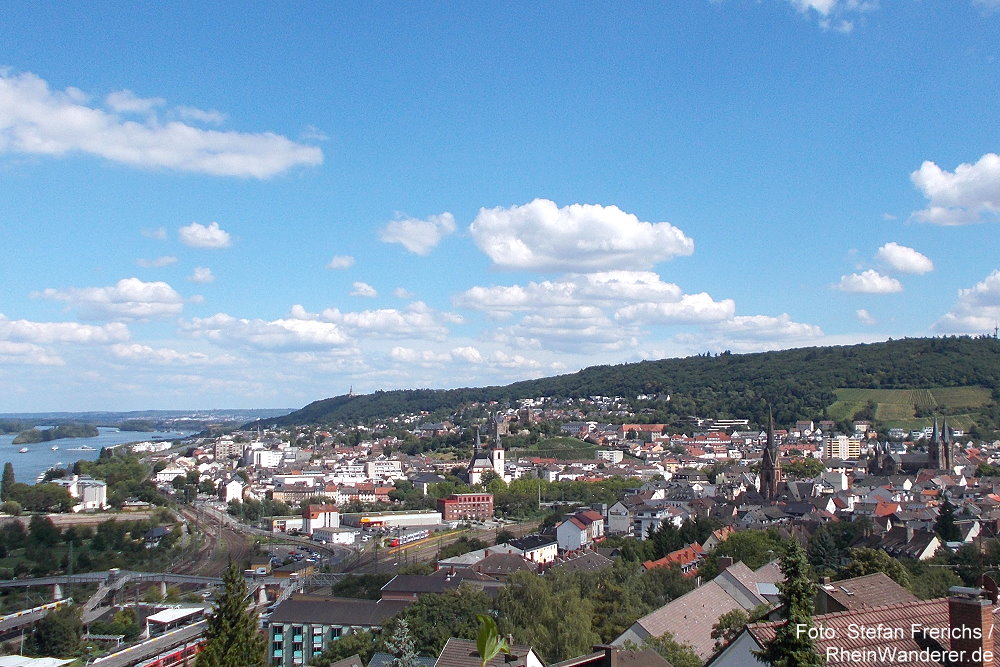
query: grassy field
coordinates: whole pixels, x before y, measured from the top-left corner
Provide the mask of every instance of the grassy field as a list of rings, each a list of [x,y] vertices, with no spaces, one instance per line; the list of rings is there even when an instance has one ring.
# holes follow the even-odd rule
[[[888,426],[910,429],[920,428],[933,422],[930,418],[919,418],[915,417],[917,409],[926,411],[947,410],[949,423],[956,427],[968,429],[974,421],[969,413],[960,413],[963,408],[977,408],[989,403],[991,399],[991,391],[982,387],[951,387],[945,388],[902,390],[872,389],[836,389],[837,401],[827,408],[830,418],[836,420],[851,419],[855,413],[864,409],[870,401],[877,405],[876,418]]]

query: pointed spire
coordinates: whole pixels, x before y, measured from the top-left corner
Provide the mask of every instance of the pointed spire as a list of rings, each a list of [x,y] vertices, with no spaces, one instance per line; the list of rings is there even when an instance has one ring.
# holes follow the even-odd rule
[[[480,430],[478,426],[476,428],[476,433],[475,437],[474,448],[475,452],[477,452],[481,449],[482,443],[481,445]]]

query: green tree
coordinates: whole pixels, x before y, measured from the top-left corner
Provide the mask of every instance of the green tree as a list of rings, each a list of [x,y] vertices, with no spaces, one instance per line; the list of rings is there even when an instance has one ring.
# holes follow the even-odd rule
[[[480,628],[476,638],[477,651],[481,660],[481,667],[485,667],[492,659],[501,654],[510,654],[510,648],[507,641],[500,637],[495,620],[488,615],[482,614],[476,616],[480,624]]]
[[[384,640],[384,650],[393,656],[390,667],[418,667],[419,663],[414,647],[414,643],[409,631],[408,623],[405,618],[401,618],[395,627],[391,635]]]
[[[9,493],[10,489],[15,483],[14,469],[12,462],[9,461],[4,463],[2,475],[2,479],[0,479],[0,501],[7,501],[9,498]]]
[[[835,570],[839,565],[840,551],[834,537],[826,524],[821,524],[809,539],[807,550],[809,562],[820,574]]]
[[[884,573],[897,583],[905,587],[910,588],[910,580],[906,568],[897,560],[884,551],[866,548],[854,548],[849,551],[850,562],[838,571],[836,579],[842,579],[851,578],[880,572]]]
[[[625,642],[622,647],[627,650],[638,650],[651,649],[663,657],[674,667],[700,667],[704,663],[691,645],[676,641],[671,633],[667,632],[657,637],[646,637],[640,646],[630,640]]]
[[[416,649],[421,655],[438,655],[449,637],[475,639],[478,629],[477,614],[488,613],[492,605],[489,596],[484,592],[467,585],[461,585],[458,589],[439,594],[427,594],[422,596],[399,615],[384,626],[383,631],[388,637],[392,635],[398,622],[403,619],[407,621]]]
[[[719,573],[718,566],[718,559],[721,555],[733,558],[734,562],[741,561],[751,569],[756,569],[769,562],[782,553],[787,543],[786,539],[781,537],[775,529],[770,529],[765,531],[751,530],[737,532],[729,537],[709,553],[699,570],[699,574],[705,579],[713,578]]]
[[[774,638],[764,646],[762,650],[753,652],[759,660],[775,667],[804,667],[824,664],[825,660],[817,650],[814,640],[799,629],[812,626],[812,616],[816,587],[811,577],[810,568],[805,552],[796,540],[789,540],[781,560],[781,568],[785,578],[778,585],[785,623],[776,627]]]
[[[206,625],[204,650],[198,656],[195,667],[263,667],[266,659],[266,639],[258,630],[258,615],[249,605],[246,582],[238,565],[231,561],[223,576],[223,590]]]
[[[31,516],[29,521],[28,536],[29,542],[33,545],[42,549],[47,549],[53,547],[61,541],[61,533],[49,517],[35,514]]]
[[[357,655],[366,663],[370,661],[372,656],[378,647],[377,639],[370,631],[361,631],[343,635],[336,641],[330,642],[322,655],[311,660],[310,664],[316,667],[326,667],[342,659]]]
[[[961,533],[956,523],[955,514],[955,507],[949,500],[945,500],[941,507],[938,517],[935,524],[935,531],[944,542],[952,542],[961,540]]]
[[[742,609],[734,609],[723,614],[713,626],[711,637],[716,640],[714,646],[717,651],[730,642],[742,629],[749,621],[749,615]]]
[[[32,650],[38,655],[45,656],[68,656],[78,651],[83,629],[80,608],[75,606],[64,606],[49,613],[34,626],[31,637]]]
[[[792,480],[811,479],[817,477],[825,471],[826,467],[822,460],[810,457],[797,459],[782,465],[782,470],[787,478]]]

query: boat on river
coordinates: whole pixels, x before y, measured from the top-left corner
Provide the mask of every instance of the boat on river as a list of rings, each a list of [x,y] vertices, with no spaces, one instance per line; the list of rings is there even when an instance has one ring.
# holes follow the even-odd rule
[[[27,453],[29,452],[28,448],[24,447],[23,447],[18,450],[20,454],[21,453]]]

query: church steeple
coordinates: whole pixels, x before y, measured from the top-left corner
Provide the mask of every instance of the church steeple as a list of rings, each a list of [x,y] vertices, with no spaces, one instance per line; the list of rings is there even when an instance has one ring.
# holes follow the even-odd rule
[[[778,489],[781,473],[778,448],[774,436],[773,414],[769,406],[768,427],[766,445],[762,457],[759,474],[759,492],[766,499],[772,501],[776,500],[778,495]]]

